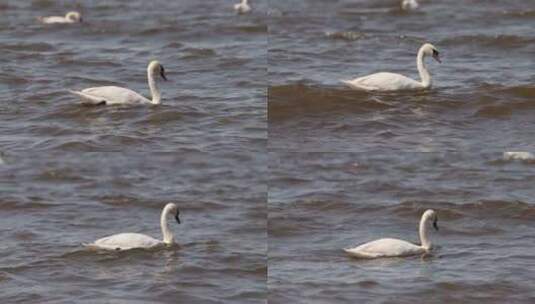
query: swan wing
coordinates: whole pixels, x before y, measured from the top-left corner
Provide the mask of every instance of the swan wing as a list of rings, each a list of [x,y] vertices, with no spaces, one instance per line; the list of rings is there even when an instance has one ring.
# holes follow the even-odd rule
[[[58,16],[52,16],[48,17],[40,17],[39,19],[42,23],[49,24],[68,23],[72,23],[72,21],[64,17]]]
[[[234,8],[237,12],[241,14],[248,13],[250,10],[250,6],[248,4],[240,3],[239,4],[235,4]]]
[[[344,249],[347,253],[353,256],[361,258],[368,258],[391,257],[415,255],[420,254],[426,252],[422,247],[403,240],[387,238],[384,238],[366,243],[361,245],[354,248]]]
[[[380,72],[351,80],[343,80],[341,81],[354,89],[374,91],[386,91],[403,90],[424,89],[423,85],[419,82],[407,77],[400,74],[384,72]]]
[[[123,250],[137,248],[149,248],[163,244],[163,242],[146,235],[142,234],[134,233],[121,233],[96,240],[94,243],[86,245],[89,247],[94,247],[102,249],[115,250]]]
[[[129,89],[120,87],[112,86],[105,86],[101,87],[96,87],[85,89],[81,91],[71,91],[71,93],[75,94],[81,97],[83,103],[94,104],[104,104],[108,105],[119,104],[130,104],[151,103],[151,101],[139,94]]]

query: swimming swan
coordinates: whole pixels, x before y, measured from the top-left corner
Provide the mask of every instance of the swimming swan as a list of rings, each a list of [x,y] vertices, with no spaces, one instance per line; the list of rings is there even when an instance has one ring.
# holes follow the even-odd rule
[[[251,8],[249,4],[248,5],[248,0],[242,0],[241,3],[236,4],[234,5],[234,9],[237,13],[242,14],[243,14],[247,13],[251,11]]]
[[[173,213],[176,220],[180,225],[179,210],[176,204],[172,203],[168,203],[164,208],[161,215],[160,223],[163,236],[163,241],[158,240],[146,235],[137,233],[122,233],[113,235],[96,240],[94,243],[85,245],[89,247],[110,250],[125,250],[137,248],[150,248],[163,245],[170,245],[174,243],[174,238],[172,233],[167,226],[167,216]]]
[[[402,75],[393,73],[383,72],[373,74],[351,80],[343,80],[341,81],[353,89],[371,91],[389,91],[426,89],[431,87],[432,83],[431,77],[425,65],[424,60],[427,55],[431,56],[440,63],[439,53],[432,44],[426,43],[419,50],[417,56],[417,67],[421,78],[421,82],[414,80]]]
[[[361,258],[399,257],[404,256],[417,255],[429,252],[432,248],[431,242],[427,236],[427,224],[431,219],[433,222],[433,227],[438,230],[436,213],[432,210],[428,210],[424,212],[420,221],[419,231],[421,243],[421,246],[416,245],[403,240],[388,238],[384,238],[366,243],[354,248],[344,249],[345,252],[352,256]]]
[[[65,17],[60,16],[40,17],[39,16],[38,20],[45,24],[58,24],[73,23],[77,23],[82,22],[82,18],[80,13],[75,11],[71,11],[66,14]]]
[[[161,94],[159,89],[155,80],[155,75],[158,73],[165,81],[166,79],[164,67],[157,61],[151,61],[147,69],[149,87],[152,97],[152,101],[139,94],[129,89],[115,86],[108,86],[88,88],[81,91],[69,91],[72,93],[80,96],[83,104],[104,105],[127,104],[152,104],[156,105],[161,103]]]
[[[402,10],[413,10],[418,8],[419,6],[418,2],[415,0],[404,0],[401,2],[401,6]]]

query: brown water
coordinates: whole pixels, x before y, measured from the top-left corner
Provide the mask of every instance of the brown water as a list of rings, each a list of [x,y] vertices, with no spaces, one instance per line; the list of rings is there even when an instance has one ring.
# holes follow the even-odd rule
[[[397,1],[349,1],[294,0],[290,1],[271,1],[269,27],[269,148],[277,150],[332,152],[337,151],[376,152],[383,149],[418,152],[465,151],[473,152],[510,149],[534,150],[535,110],[535,82],[533,58],[535,51],[535,2],[522,0],[492,1],[422,1],[421,9],[413,13],[406,13],[397,8]],[[429,60],[428,67],[433,78],[433,89],[417,93],[374,94],[360,93],[346,88],[338,81],[381,71],[397,72],[419,80],[415,60],[417,49],[425,42],[432,42],[441,52],[442,64]]]

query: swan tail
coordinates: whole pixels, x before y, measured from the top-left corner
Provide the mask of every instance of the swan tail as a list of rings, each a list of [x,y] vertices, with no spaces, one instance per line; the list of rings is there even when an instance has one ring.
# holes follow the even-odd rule
[[[68,90],[69,93],[79,96],[81,98],[82,104],[95,105],[99,105],[106,104],[106,100],[78,91]]]
[[[363,85],[356,82],[354,81],[356,80],[343,80],[341,79],[340,81],[345,84],[349,87],[353,89],[358,90],[371,91],[376,90],[376,88],[368,86]]]
[[[349,255],[356,258],[361,258],[366,259],[378,257],[377,255],[370,254],[363,252],[353,250],[356,248],[344,248],[343,250]]]

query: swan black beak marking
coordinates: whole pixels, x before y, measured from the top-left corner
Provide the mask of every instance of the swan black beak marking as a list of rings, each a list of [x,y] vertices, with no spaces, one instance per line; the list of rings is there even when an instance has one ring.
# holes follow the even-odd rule
[[[160,74],[162,78],[166,81],[167,81],[167,79],[165,75],[165,71],[164,67],[160,65]]]
[[[179,210],[177,210],[177,212],[175,216],[175,218],[178,224],[180,224],[181,223],[179,217]]]
[[[439,229],[437,223],[437,219],[436,217],[433,223],[433,228],[434,226],[435,230],[439,231]]]
[[[433,54],[432,56],[437,62],[441,63],[441,58],[440,60],[439,52],[435,50],[433,50]]]

